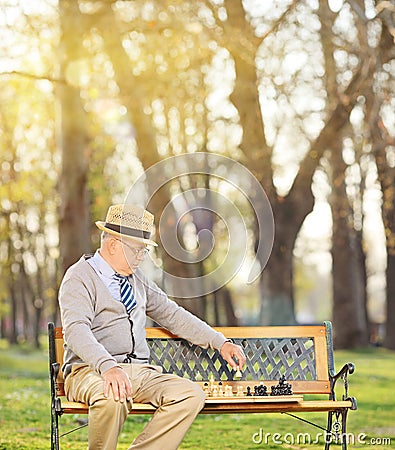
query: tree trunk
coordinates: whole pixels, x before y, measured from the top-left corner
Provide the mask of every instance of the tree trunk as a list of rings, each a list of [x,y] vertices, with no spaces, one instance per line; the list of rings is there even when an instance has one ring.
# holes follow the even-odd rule
[[[368,339],[365,255],[362,244],[362,232],[354,229],[353,219],[354,213],[350,206],[346,190],[345,177],[347,167],[342,158],[342,151],[343,147],[342,138],[345,129],[349,129],[348,113],[352,110],[346,106],[350,98],[354,98],[349,106],[353,107],[360,88],[370,82],[370,77],[366,74],[373,68],[368,59],[368,64],[360,63],[359,69],[346,90],[344,99],[340,104],[344,103],[343,116],[337,127],[332,130],[331,142],[327,143],[331,151],[332,187],[332,195],[330,201],[332,211],[333,225],[332,253],[333,273],[333,304],[332,308],[333,314],[335,346],[343,348],[347,348],[367,345]],[[331,11],[327,2],[320,2],[318,11],[321,24],[320,32],[325,64],[325,80],[329,103],[328,106],[331,110],[339,100],[340,89],[336,80],[337,75],[336,62],[334,58],[336,47],[333,37],[333,29],[337,15]]]
[[[40,323],[42,315],[44,304],[44,295],[42,271],[42,268],[38,265],[36,277],[36,293],[33,300],[34,315],[33,328],[33,337],[35,346],[38,350],[41,346],[39,336],[40,338]]]
[[[239,322],[234,310],[231,293],[229,289],[227,287],[223,287],[219,292],[220,296],[221,296],[226,316],[226,323],[224,323],[224,325],[229,326],[238,326]]]
[[[390,253],[387,257],[387,261],[386,278],[387,282],[386,291],[386,296],[387,300],[386,307],[386,315],[387,319],[386,321],[385,336],[383,344],[387,349],[395,350],[395,280],[395,253]]]
[[[377,116],[371,125],[371,132],[376,138],[374,149],[378,171],[378,175],[383,194],[382,209],[382,214],[385,231],[387,256],[386,279],[386,312],[385,335],[383,344],[386,348],[395,349],[395,187],[395,169],[387,164],[385,142],[389,135],[384,132],[384,138],[380,135],[379,128],[385,129],[381,126]]]
[[[236,80],[234,89],[230,97],[238,111],[243,129],[243,135],[241,147],[246,159],[246,166],[256,177],[264,189],[273,207],[276,231],[273,249],[269,261],[264,269],[265,273],[260,279],[261,304],[260,313],[260,323],[267,324],[290,324],[295,322],[292,280],[292,254],[293,246],[289,246],[293,242],[298,231],[298,225],[292,228],[293,219],[289,217],[286,225],[282,221],[282,216],[288,211],[288,206],[282,210],[278,202],[275,188],[273,184],[273,175],[271,162],[272,150],[267,144],[264,131],[264,127],[257,87],[258,83],[254,58],[261,41],[254,34],[253,29],[246,29],[245,13],[241,1],[232,1],[227,3],[229,29],[227,31],[228,35],[232,37],[227,45],[235,62]],[[250,49],[247,55],[238,48],[238,39],[247,41]],[[234,36],[235,29],[239,35]],[[261,261],[262,266],[267,261]]]
[[[11,317],[10,330],[8,340],[11,345],[18,343],[18,337],[17,322],[18,318],[17,309],[17,299],[16,288],[17,284],[14,278],[10,282],[10,286],[9,293],[10,291],[11,311]]]
[[[357,247],[355,233],[352,222],[352,214],[347,196],[345,180],[346,166],[342,157],[342,137],[338,135],[333,141],[331,157],[331,165],[333,172],[331,203],[333,222],[332,255],[333,263],[333,307],[334,341],[336,348],[353,348],[368,345],[368,327],[366,321],[366,311],[364,277]]]
[[[387,257],[386,278],[386,312],[385,335],[383,345],[387,348],[395,350],[395,186],[395,168],[388,163],[387,156],[387,148],[394,145],[394,138],[391,136],[381,118],[380,109],[388,100],[386,91],[382,89],[375,93],[372,84],[366,96],[366,107],[369,127],[372,143],[372,152],[375,158],[379,180],[383,196],[382,205],[382,217],[385,230]],[[380,15],[382,20],[382,30],[380,42],[378,48],[376,64],[380,67],[394,59],[393,30],[393,14],[390,6],[383,3]]]
[[[64,273],[67,268],[79,259],[82,254],[91,251],[90,236],[90,222],[87,183],[88,160],[86,152],[87,140],[85,122],[85,114],[80,95],[79,89],[69,84],[58,84],[57,95],[60,104],[59,125],[59,143],[62,155],[62,167],[59,182],[60,205],[59,210],[59,237],[61,264],[61,273]],[[61,25],[60,54],[61,58],[60,64],[61,78],[66,79],[68,65],[79,56],[75,53],[81,48],[80,38],[80,14],[78,2],[71,2],[64,0],[59,0],[59,6]]]
[[[262,279],[261,288],[263,290],[261,298],[260,319],[260,323],[264,325],[290,325],[296,322],[294,309],[293,286],[293,258],[292,254],[293,246],[290,242],[294,238],[293,233],[287,236],[288,239],[284,242],[278,235],[274,243],[272,253],[264,272]],[[280,218],[276,222],[276,226],[281,222]],[[284,231],[280,236],[284,239]]]

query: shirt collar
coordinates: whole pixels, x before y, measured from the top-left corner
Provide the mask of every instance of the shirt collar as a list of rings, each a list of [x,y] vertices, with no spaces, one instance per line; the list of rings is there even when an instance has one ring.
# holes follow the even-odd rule
[[[102,275],[108,278],[112,278],[115,273],[116,273],[114,270],[100,254],[98,249],[96,251],[92,258],[91,257],[91,261],[95,266],[100,273]]]

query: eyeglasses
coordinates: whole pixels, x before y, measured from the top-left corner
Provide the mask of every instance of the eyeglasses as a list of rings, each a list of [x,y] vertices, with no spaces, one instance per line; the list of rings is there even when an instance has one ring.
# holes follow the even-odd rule
[[[119,240],[121,239],[115,239],[120,242],[124,245],[128,247],[136,257],[139,256],[145,256],[149,253],[149,249],[147,248],[143,248],[139,249],[131,246],[127,243],[124,241]]]

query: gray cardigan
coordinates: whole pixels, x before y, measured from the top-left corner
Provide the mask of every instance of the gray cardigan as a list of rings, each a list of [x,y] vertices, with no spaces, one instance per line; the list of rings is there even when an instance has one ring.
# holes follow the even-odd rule
[[[84,255],[81,259],[68,269],[60,286],[59,299],[65,346],[65,351],[63,371],[65,376],[69,374],[73,364],[88,364],[100,374],[116,366],[125,359],[126,355],[133,353],[133,362],[140,363],[148,362],[149,350],[145,337],[146,315],[176,335],[204,348],[220,349],[226,340],[224,336],[171,300],[167,296],[158,286],[147,278],[139,268],[131,278],[137,303],[129,318],[123,303],[113,298],[107,288],[87,261],[90,255]]]

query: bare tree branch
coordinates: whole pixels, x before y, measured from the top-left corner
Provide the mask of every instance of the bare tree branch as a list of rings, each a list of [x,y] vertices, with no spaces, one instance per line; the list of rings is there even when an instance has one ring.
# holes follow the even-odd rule
[[[32,79],[37,80],[45,80],[49,81],[53,83],[58,83],[66,85],[69,84],[65,79],[61,79],[52,77],[48,75],[38,75],[30,73],[18,71],[7,71],[5,72],[0,72],[0,75],[15,75]]]

